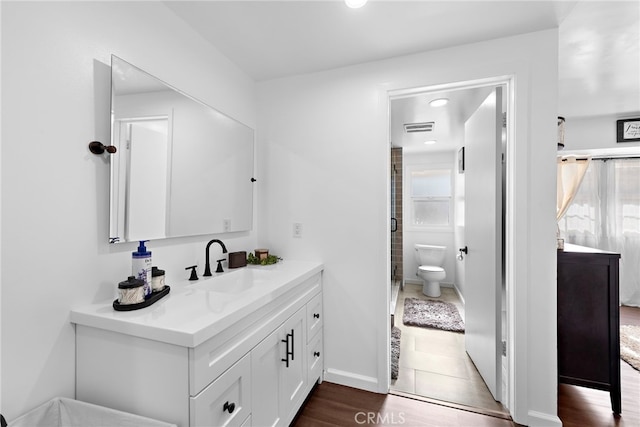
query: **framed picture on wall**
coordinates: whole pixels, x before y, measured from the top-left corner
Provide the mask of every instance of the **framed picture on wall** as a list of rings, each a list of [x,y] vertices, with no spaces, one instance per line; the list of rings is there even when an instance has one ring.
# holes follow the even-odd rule
[[[640,118],[631,118],[629,119],[623,119],[617,120],[617,143],[626,142],[631,142],[640,141]]]
[[[465,165],[465,158],[464,160],[465,149],[463,146],[458,152],[458,173],[464,173]]]

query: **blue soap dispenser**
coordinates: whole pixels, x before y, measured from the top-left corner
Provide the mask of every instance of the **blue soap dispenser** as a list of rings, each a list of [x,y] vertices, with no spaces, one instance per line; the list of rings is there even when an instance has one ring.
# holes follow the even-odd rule
[[[144,295],[146,299],[152,293],[152,259],[151,257],[152,253],[145,248],[145,243],[148,240],[139,241],[139,245],[137,251],[132,253],[132,275],[139,279],[144,281]]]

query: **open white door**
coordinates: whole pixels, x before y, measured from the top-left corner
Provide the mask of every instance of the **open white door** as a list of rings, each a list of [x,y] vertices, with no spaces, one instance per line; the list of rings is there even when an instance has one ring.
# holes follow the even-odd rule
[[[465,268],[465,348],[496,401],[501,399],[501,346],[502,234],[501,160],[502,100],[501,88],[497,87],[486,99],[465,123],[464,171],[465,175],[465,241],[468,252],[464,258]]]
[[[126,145],[129,155],[129,175],[127,187],[127,203],[126,240],[130,241],[166,238],[166,213],[167,205],[168,157],[169,149],[168,142],[168,118],[164,118],[123,121],[123,126],[128,126],[128,140]],[[147,214],[154,211],[154,215]]]

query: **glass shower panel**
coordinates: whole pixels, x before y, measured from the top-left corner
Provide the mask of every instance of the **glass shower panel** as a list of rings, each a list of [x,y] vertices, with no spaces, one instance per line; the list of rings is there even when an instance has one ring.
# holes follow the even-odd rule
[[[397,284],[403,287],[403,242],[402,219],[403,214],[402,205],[402,196],[403,192],[402,187],[403,176],[402,155],[402,148],[391,148],[391,199],[390,203],[391,211],[391,276],[392,284]]]

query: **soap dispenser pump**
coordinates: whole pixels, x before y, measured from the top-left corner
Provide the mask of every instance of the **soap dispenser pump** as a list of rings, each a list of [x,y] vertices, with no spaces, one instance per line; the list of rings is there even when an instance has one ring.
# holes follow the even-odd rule
[[[132,275],[139,279],[144,281],[144,294],[146,299],[151,294],[152,290],[152,264],[151,251],[148,251],[145,245],[146,239],[139,242],[138,250],[132,253]]]

